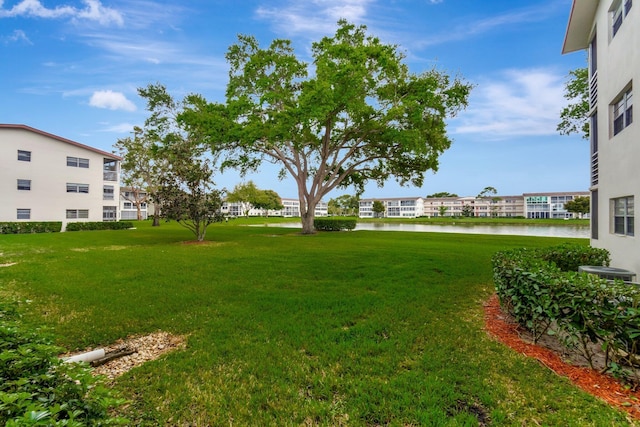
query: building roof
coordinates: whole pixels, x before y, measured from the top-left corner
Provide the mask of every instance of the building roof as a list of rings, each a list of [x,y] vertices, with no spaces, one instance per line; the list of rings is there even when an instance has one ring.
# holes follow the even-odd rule
[[[549,192],[527,193],[523,193],[523,196],[527,197],[532,196],[565,196],[586,195],[586,196],[591,195],[589,191],[577,191],[573,192]]]
[[[372,198],[368,198],[360,199],[360,201],[396,201],[409,200],[413,200],[424,199],[424,197],[417,196],[415,197],[386,197]]]
[[[571,11],[562,50],[563,54],[585,49],[589,46],[590,37],[599,0],[573,0]]]
[[[122,160],[122,158],[112,153],[109,153],[68,139],[52,134],[36,129],[26,125],[18,124],[4,124],[0,123],[0,129],[14,129],[23,130],[39,134],[56,140],[62,142],[70,144],[75,146],[81,148],[103,155],[103,156],[118,160]]]

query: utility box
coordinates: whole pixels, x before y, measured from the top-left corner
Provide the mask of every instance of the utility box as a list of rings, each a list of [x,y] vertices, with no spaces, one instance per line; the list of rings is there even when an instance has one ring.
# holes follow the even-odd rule
[[[613,280],[617,279],[622,280],[626,282],[635,282],[636,273],[625,269],[611,267],[601,266],[579,266],[578,271],[597,275],[602,278],[608,280]]]

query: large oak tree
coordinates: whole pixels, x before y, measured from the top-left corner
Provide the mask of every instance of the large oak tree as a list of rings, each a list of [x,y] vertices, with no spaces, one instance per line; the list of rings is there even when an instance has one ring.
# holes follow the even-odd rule
[[[214,153],[223,147],[232,153],[221,166],[248,171],[254,169],[264,160],[281,165],[281,177],[289,175],[297,182],[303,233],[313,233],[314,210],[319,201],[333,189],[353,185],[359,194],[370,180],[381,186],[390,178],[394,178],[402,185],[422,186],[426,170],[437,170],[439,156],[452,144],[446,133],[446,119],[453,116],[466,105],[471,85],[434,69],[420,74],[412,74],[404,62],[404,55],[397,46],[383,43],[377,38],[367,34],[366,28],[340,21],[335,36],[324,38],[312,44],[313,63],[305,63],[296,56],[289,40],[276,39],[266,48],[261,48],[255,37],[243,35],[230,47],[226,56],[231,68],[226,97],[226,116],[234,125],[224,125],[227,138],[219,139],[221,126],[219,105],[211,105],[211,110],[218,114],[218,119],[201,117],[201,123],[210,122],[215,131],[212,140]]]

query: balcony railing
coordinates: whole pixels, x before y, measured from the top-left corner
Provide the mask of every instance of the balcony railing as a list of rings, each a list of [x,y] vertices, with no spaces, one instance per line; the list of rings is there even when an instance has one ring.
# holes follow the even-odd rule
[[[589,83],[589,105],[590,109],[594,109],[597,105],[598,85],[598,75],[597,70],[592,73]]]
[[[117,172],[115,171],[103,171],[103,180],[106,181],[117,181]]]
[[[598,154],[597,152],[592,154],[591,159],[591,185],[594,186],[598,184],[599,176]]]

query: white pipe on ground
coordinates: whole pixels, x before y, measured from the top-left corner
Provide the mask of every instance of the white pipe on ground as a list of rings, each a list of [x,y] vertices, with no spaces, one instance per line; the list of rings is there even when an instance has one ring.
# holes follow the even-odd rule
[[[105,349],[98,349],[88,352],[79,354],[66,358],[63,362],[86,362],[88,363],[105,357]]]

